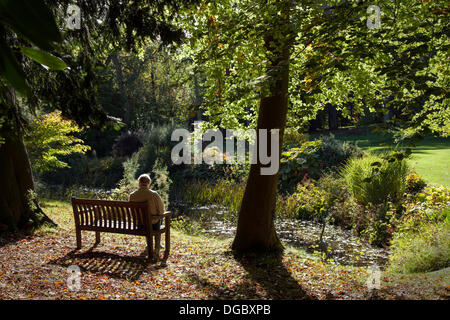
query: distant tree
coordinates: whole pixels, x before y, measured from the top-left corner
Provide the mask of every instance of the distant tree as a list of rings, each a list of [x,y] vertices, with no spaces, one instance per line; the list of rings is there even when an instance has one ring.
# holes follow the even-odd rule
[[[57,110],[31,122],[27,129],[27,134],[25,138],[25,145],[28,151],[33,170],[37,173],[41,173],[56,170],[54,169],[69,167],[67,163],[61,160],[61,156],[67,156],[75,153],[84,154],[91,148],[83,143],[84,141],[72,135],[80,132],[83,130],[73,121],[62,118],[61,111]]]
[[[193,87],[193,79],[185,79],[185,74],[189,72],[190,66],[180,58],[179,54],[155,41],[140,48],[139,54],[122,52],[117,53],[111,57],[114,67],[114,72],[118,75],[115,81],[128,100],[126,109],[128,128],[133,130],[146,129],[152,124],[167,123],[183,116],[182,108],[192,105],[194,100]]]

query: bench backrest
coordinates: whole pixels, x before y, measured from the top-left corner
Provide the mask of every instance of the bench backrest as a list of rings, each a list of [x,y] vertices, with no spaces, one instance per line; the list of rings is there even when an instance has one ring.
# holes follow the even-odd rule
[[[145,202],[133,202],[123,201],[103,200],[72,198],[72,203],[75,221],[76,225],[83,226],[89,226],[112,229],[123,230],[147,230],[149,225],[148,212],[148,204]]]

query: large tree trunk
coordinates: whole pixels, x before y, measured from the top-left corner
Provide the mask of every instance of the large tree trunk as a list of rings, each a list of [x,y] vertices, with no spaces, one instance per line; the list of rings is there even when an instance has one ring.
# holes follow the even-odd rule
[[[333,104],[329,104],[327,105],[328,117],[328,126],[330,131],[337,130],[338,128],[338,115],[336,107],[337,106]]]
[[[258,157],[257,163],[251,165],[251,167],[239,213],[237,231],[231,248],[238,254],[250,252],[281,252],[283,248],[275,230],[274,221],[277,189],[278,173],[274,175],[261,175],[260,170],[262,166]],[[281,153],[282,139],[286,123],[288,96],[289,68],[289,42],[281,43],[269,35],[265,39],[265,45],[271,58],[268,70],[268,75],[274,78],[270,86],[270,96],[261,98],[257,127],[259,129],[279,129],[280,133],[279,149]],[[269,140],[272,135],[268,134]]]
[[[322,110],[318,110],[320,111],[317,111],[315,119],[309,121],[309,125],[308,130],[309,133],[315,133],[318,131],[322,130],[324,126],[324,111]]]
[[[11,229],[22,228],[31,225],[36,226],[44,222],[57,225],[45,215],[40,208],[36,198],[32,194],[35,190],[33,177],[30,163],[27,151],[24,142],[22,132],[18,127],[17,121],[10,119],[3,126],[0,131],[0,135],[5,141],[0,146],[0,223],[6,225]],[[17,109],[14,92],[11,88],[6,88],[5,101],[0,106],[5,110],[9,110],[8,115],[14,116]]]

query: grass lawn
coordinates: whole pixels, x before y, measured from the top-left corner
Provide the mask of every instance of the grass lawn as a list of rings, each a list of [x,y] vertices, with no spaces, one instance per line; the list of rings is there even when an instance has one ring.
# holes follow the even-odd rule
[[[448,299],[450,291],[450,274],[444,270],[427,274],[400,275],[384,270],[381,276],[381,289],[375,295],[369,292],[365,284],[369,274],[366,268],[339,266],[322,262],[316,257],[288,247],[282,257],[248,257],[236,259],[230,251],[231,239],[225,240],[190,236],[174,230],[171,237],[172,250],[166,267],[151,263],[143,256],[146,241],[141,237],[110,234],[102,234],[102,242],[96,247],[92,247],[94,240],[94,232],[83,232],[83,249],[75,252],[75,237],[70,203],[51,201],[43,201],[43,208],[60,227],[53,229],[41,229],[31,235],[9,233],[0,236],[0,299],[368,299],[372,298],[389,299]],[[81,291],[70,291],[67,284],[68,277],[67,268],[72,265],[78,265],[81,270]]]
[[[418,143],[412,149],[413,154],[409,162],[412,168],[429,183],[436,185],[443,185],[450,188],[450,138],[443,138],[427,137]],[[347,133],[334,135],[336,138],[342,141],[356,142],[362,149],[370,151],[382,151],[394,145],[391,140],[391,136],[376,132],[367,131],[362,133],[349,134]]]

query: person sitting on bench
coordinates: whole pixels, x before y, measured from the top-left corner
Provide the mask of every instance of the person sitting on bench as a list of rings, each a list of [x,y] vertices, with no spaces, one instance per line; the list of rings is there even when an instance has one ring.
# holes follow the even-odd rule
[[[148,213],[152,215],[163,215],[165,211],[163,202],[161,198],[157,192],[149,188],[151,180],[149,174],[141,174],[138,179],[139,188],[135,191],[130,194],[129,199],[130,202],[143,202],[147,201],[148,205]],[[151,217],[152,230],[160,230],[161,224],[161,219],[157,217]],[[158,255],[161,247],[160,243],[161,235],[156,233],[155,238],[155,253]]]

